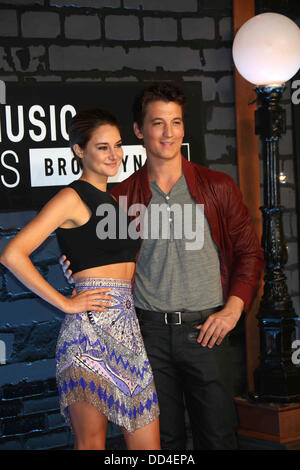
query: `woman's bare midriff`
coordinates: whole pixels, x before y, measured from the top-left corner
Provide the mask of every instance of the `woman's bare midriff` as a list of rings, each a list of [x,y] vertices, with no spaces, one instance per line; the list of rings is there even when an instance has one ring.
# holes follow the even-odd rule
[[[127,280],[131,280],[133,276],[135,268],[135,262],[127,262],[125,263],[119,263],[91,268],[84,270],[78,272],[73,275],[74,280],[84,279],[89,278],[99,278],[114,279]]]

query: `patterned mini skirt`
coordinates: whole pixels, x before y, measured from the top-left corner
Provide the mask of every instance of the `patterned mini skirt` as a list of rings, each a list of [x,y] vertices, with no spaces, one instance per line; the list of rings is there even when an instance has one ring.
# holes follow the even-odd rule
[[[83,401],[91,404],[95,407],[111,421],[124,428],[130,433],[156,419],[159,414],[159,409],[156,391],[151,367],[148,360],[135,311],[131,288],[131,281],[110,279],[95,279],[89,278],[76,281],[75,286],[77,292],[101,287],[110,288],[105,294],[112,296],[113,300],[108,300],[108,306],[104,312],[91,311],[78,314],[66,314],[59,333],[56,351],[56,379],[59,392],[60,406],[60,411],[73,432],[70,416],[69,407],[72,403]]]

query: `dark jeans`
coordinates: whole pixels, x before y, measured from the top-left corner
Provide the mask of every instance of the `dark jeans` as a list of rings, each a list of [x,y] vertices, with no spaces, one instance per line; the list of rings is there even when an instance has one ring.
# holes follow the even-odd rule
[[[175,450],[185,449],[186,441],[185,418],[185,403],[187,408],[191,425],[194,449],[237,449],[235,430],[237,423],[231,380],[231,361],[227,336],[219,346],[215,345],[212,349],[202,346],[196,342],[195,326],[200,322],[177,325],[166,325],[140,318],[140,325],[146,349],[154,375],[160,409],[160,425],[162,449]]]

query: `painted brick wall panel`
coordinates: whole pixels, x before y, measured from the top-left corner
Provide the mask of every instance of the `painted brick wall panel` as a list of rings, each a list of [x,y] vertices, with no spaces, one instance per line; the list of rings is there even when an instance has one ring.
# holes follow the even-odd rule
[[[21,17],[21,29],[23,37],[30,38],[57,38],[60,34],[60,21],[58,13],[46,12],[25,12]]]
[[[51,69],[64,71],[101,70],[114,71],[124,67],[128,67],[132,69],[155,71],[158,66],[166,71],[184,71],[192,69],[201,69],[201,64],[198,51],[190,48],[163,47],[155,46],[147,48],[131,48],[127,54],[121,46],[101,48],[94,46],[89,47],[83,46],[69,46],[64,48],[59,46],[50,46],[49,51],[49,59]]]
[[[59,289],[66,287],[66,288],[70,287],[67,283],[64,277],[61,267],[57,262],[58,259],[56,257],[56,264],[49,267],[49,270],[46,277],[48,281],[54,288]],[[56,253],[60,253],[59,251]]]
[[[233,1],[231,0],[202,0],[201,6],[204,8],[211,9],[224,9],[229,8],[227,9],[232,9],[233,5]]]
[[[2,215],[1,219],[0,226],[5,229],[11,228],[14,227],[21,227],[29,222],[35,216],[37,212],[35,211],[25,211],[23,212],[14,212],[6,213],[4,218]]]
[[[23,400],[20,399],[16,400],[8,400],[6,401],[4,400],[0,402],[0,418],[7,417],[15,417],[19,415],[23,410],[23,406],[22,401]]]
[[[23,450],[23,446],[22,441],[18,441],[17,439],[13,438],[12,439],[2,440],[0,438],[0,451],[5,451],[14,450],[12,451],[19,450]]]
[[[201,82],[202,88],[202,97],[204,102],[210,101],[214,101],[216,98],[216,81],[214,78],[210,77],[202,76],[184,75],[183,78],[185,81],[192,82]]]
[[[23,380],[17,383],[11,384],[1,384],[1,396],[4,400],[8,400],[17,398],[21,398],[27,396],[32,396],[37,395],[42,396],[46,394],[50,391],[57,390],[55,378],[49,378],[45,380]],[[6,371],[8,369],[4,366]]]
[[[281,137],[279,141],[279,152],[281,156],[284,155],[293,155],[293,149],[292,130],[290,129],[288,129]]]
[[[227,18],[222,18],[219,22],[219,33],[222,40],[225,41],[229,40],[229,41],[233,40],[233,21],[231,17],[225,17]]]
[[[11,435],[20,434],[26,433],[32,431],[43,430],[45,427],[45,415],[36,415],[34,416],[30,416],[22,418],[3,419],[2,426],[2,430],[3,434],[7,436]]]
[[[198,8],[197,0],[159,0],[142,0],[143,10],[171,11],[178,12],[196,12]]]
[[[3,10],[3,8],[0,14],[0,35],[6,37],[4,36],[9,36],[13,37],[18,35],[18,28],[17,15],[16,11],[12,10]]]
[[[48,427],[51,429],[57,428],[65,424],[65,420],[63,416],[62,416],[60,412],[56,412],[58,413],[48,413]],[[58,396],[56,397],[57,403],[57,408],[59,411],[59,403]]]
[[[46,68],[45,60],[46,60],[45,54],[46,50],[44,46],[31,46],[28,48],[11,48],[11,55],[14,66],[15,72],[36,72],[45,70]]]
[[[116,71],[124,67],[125,63],[125,50],[120,46],[111,47],[81,46],[69,46],[65,47],[57,46],[49,46],[49,61],[51,70],[70,71],[84,71],[101,70]]]
[[[144,41],[177,41],[177,23],[175,19],[169,18],[144,18],[143,22],[144,24],[143,33],[144,31]]]
[[[204,101],[214,101],[216,97],[216,82],[214,78],[210,77],[203,76],[201,77],[202,89],[202,96]]]
[[[33,362],[46,358],[55,357],[55,352],[58,334],[60,329],[61,321],[55,321],[51,322],[48,322],[24,326],[20,329],[17,328],[14,333],[15,335],[14,352],[12,356],[12,361],[17,362],[24,362],[28,361]]]
[[[13,274],[8,271],[6,275],[7,286],[6,284],[6,286],[8,290],[8,292],[16,294],[18,294],[28,290]]]
[[[215,22],[213,18],[206,17],[204,18],[185,18],[181,20],[182,28],[182,36],[184,40],[188,40],[203,39],[211,40],[215,38]]]
[[[120,0],[50,0],[49,3],[50,6],[59,7],[63,7],[68,6],[78,8],[84,7],[85,8],[94,8],[98,9],[107,8],[118,8],[122,5],[121,4]]]
[[[78,39],[89,40],[100,39],[101,35],[101,29],[100,20],[98,16],[94,15],[72,15],[65,18],[65,37],[69,39]]]
[[[288,267],[292,265],[296,265],[298,262],[298,243],[294,242],[287,242],[288,250],[288,261],[286,265]]]
[[[217,85],[217,91],[220,103],[234,103],[235,101],[235,96],[234,79],[232,75],[227,75],[218,80]]]
[[[211,134],[207,134],[203,137],[205,138],[206,158],[211,161],[219,159],[223,157],[233,157],[235,160],[236,145],[236,141],[235,137],[232,137],[224,135]]]
[[[57,395],[55,394],[56,395],[40,399],[31,399],[25,400],[23,401],[23,405],[24,415],[39,412],[48,411],[53,409],[54,410],[58,408],[59,408],[59,400]]]
[[[12,65],[12,63],[10,51],[8,48],[0,47],[0,71],[3,72],[11,72],[15,69],[14,68]]]
[[[284,233],[286,240],[297,237],[297,214],[292,212],[284,210],[282,218],[283,222]]]
[[[284,208],[288,209],[295,208],[295,202],[296,204],[295,197],[295,192],[294,188],[288,187],[281,185],[280,190],[280,194],[281,204]]]
[[[129,9],[138,9],[142,8],[142,0],[124,0],[124,8]]]
[[[140,39],[140,30],[138,18],[132,15],[128,16],[115,15],[113,16],[107,16],[105,19],[105,24],[106,38],[114,40],[136,40]]]
[[[16,325],[25,324],[29,322],[36,322],[53,321],[53,318],[57,317],[58,318],[63,317],[64,314],[59,310],[51,307],[44,301],[37,298],[27,298],[23,300],[9,301],[1,301],[1,325],[6,325],[6,324],[15,326]]]
[[[216,171],[224,172],[224,173],[228,174],[234,179],[237,184],[238,182],[238,169],[236,165],[228,164],[216,164],[212,163],[211,165],[210,163],[210,168]]]
[[[299,295],[299,278],[297,270],[293,269],[286,268],[285,271],[286,276],[289,287],[289,293],[291,296],[295,295],[295,296]]]
[[[220,107],[214,106],[212,110],[211,116],[207,122],[207,130],[231,130],[235,129],[235,109],[232,107]]]
[[[66,430],[57,430],[59,431],[48,432],[46,436],[42,435],[36,437],[34,436],[27,439],[24,446],[24,450],[39,450],[64,447],[70,446],[72,440],[70,435],[70,431]]]
[[[171,47],[151,46],[153,47],[146,48],[130,49],[126,66],[138,70],[145,70],[154,71],[158,68],[167,71],[185,71],[193,69],[201,69],[201,63],[198,51],[187,47]]]
[[[41,380],[46,385],[50,380],[54,380],[55,385],[55,359],[53,358],[33,362],[23,363],[23,362],[1,366],[3,371],[0,376],[0,397],[1,395],[1,387],[5,387],[6,391],[5,393],[2,389],[3,394],[3,398],[13,398],[26,395],[33,394],[30,382],[37,382]],[[6,396],[6,392],[11,394],[15,393],[15,388],[19,389],[19,395]],[[23,391],[24,387],[28,387],[28,393]],[[45,389],[39,393],[45,393]],[[10,388],[8,392],[7,387],[11,387]]]
[[[203,51],[205,59],[205,64],[203,68],[204,71],[211,71],[209,72],[218,71],[229,71],[233,69],[233,64],[232,53],[231,48],[225,48],[215,49],[204,49]]]
[[[6,5],[25,6],[32,6],[36,5],[43,6],[45,2],[45,0],[1,0],[1,4]]]

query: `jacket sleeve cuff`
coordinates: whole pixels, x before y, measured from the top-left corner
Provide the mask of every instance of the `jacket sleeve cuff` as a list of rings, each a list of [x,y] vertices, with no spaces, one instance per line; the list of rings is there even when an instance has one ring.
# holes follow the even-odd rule
[[[244,303],[243,311],[247,311],[249,307],[249,306],[254,295],[257,289],[253,289],[253,287],[246,284],[239,283],[241,284],[237,285],[236,285],[231,288],[229,292],[229,297],[231,296],[235,296],[240,298]]]

